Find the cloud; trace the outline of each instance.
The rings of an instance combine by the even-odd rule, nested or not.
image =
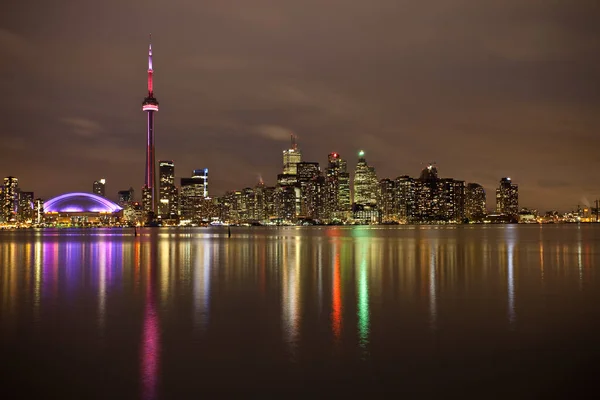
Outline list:
[[[86,137],[94,137],[103,131],[103,130],[100,124],[96,122],[89,119],[78,117],[72,117],[68,118],[62,118],[61,121],[71,127],[73,133],[79,136]]]
[[[297,134],[304,159],[324,163],[329,152],[336,151],[348,160],[348,170],[354,171],[357,151],[362,147],[380,177],[417,176],[424,162],[437,160],[441,176],[482,183],[492,197],[501,176],[511,176],[519,183],[524,205],[554,208],[559,204],[576,204],[580,197],[597,198],[600,191],[594,173],[598,168],[600,85],[600,32],[598,0],[551,2],[539,0],[430,0],[421,2],[406,0],[206,0],[201,3],[183,0],[137,8],[136,3],[106,0],[105,7],[92,11],[80,2],[57,0],[45,7],[18,1],[0,16],[0,108],[3,122],[0,143],[15,147],[12,136],[40,144],[36,150],[2,152],[0,169],[29,180],[35,191],[69,190],[76,173],[84,187],[102,175],[118,188],[143,185],[146,117],[139,108],[146,89],[147,25],[153,25],[155,91],[162,108],[156,117],[156,150],[158,158],[173,159],[182,177],[199,167],[211,168],[211,195],[254,184],[258,173],[271,185],[281,170],[281,150],[288,148],[291,132]],[[47,175],[66,177],[44,188],[38,174],[42,167]],[[545,180],[571,183],[571,187],[541,187]],[[80,160],[88,154],[99,158],[85,164]]]
[[[276,141],[290,141],[290,139],[292,132],[289,128],[284,127],[276,125],[259,125],[253,130],[258,134],[263,137]]]

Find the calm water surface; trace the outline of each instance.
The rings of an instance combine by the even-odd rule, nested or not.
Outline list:
[[[589,225],[511,226],[234,228],[229,239],[226,228],[140,229],[137,238],[130,229],[52,230],[0,231],[0,394],[3,398],[146,399],[210,398],[252,394],[305,395],[405,394],[409,398],[452,396],[475,398],[539,398],[572,397],[590,387],[600,360],[600,280],[597,265],[600,260],[600,226]]]

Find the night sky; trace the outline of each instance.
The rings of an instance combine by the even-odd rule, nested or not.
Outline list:
[[[144,176],[146,118],[140,107],[146,92],[148,33],[152,33],[155,76],[155,95],[161,104],[156,119],[156,158],[175,160],[177,180],[198,168],[210,168],[210,195],[254,185],[261,175],[267,185],[274,185],[282,167],[282,150],[289,147],[289,132],[297,134],[304,161],[318,161],[324,169],[328,152],[339,152],[353,172],[359,149],[364,149],[368,163],[375,166],[379,178],[417,175],[428,162],[436,162],[440,175],[482,184],[488,192],[488,208],[494,207],[494,190],[501,177],[507,176],[520,185],[520,206],[566,211],[600,198],[600,5],[598,1],[500,0],[375,0],[307,0],[103,1],[57,0],[45,2],[24,0],[4,6],[0,15],[0,176],[17,176],[21,187],[44,199],[68,191],[91,191],[94,179],[107,178],[107,196],[116,200],[116,192],[133,186],[139,198]]]

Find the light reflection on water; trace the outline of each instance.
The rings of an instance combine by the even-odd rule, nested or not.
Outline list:
[[[503,344],[509,333],[526,336],[549,329],[571,329],[568,317],[598,313],[590,307],[592,297],[597,300],[598,279],[593,267],[600,251],[600,227],[589,226],[523,227],[518,226],[490,227],[403,227],[235,228],[230,239],[224,229],[142,229],[137,237],[128,229],[0,232],[0,339],[28,349],[16,332],[26,331],[32,337],[58,337],[57,326],[78,326],[81,355],[94,350],[99,341],[116,352],[102,355],[106,363],[136,364],[129,356],[132,342],[138,342],[140,396],[150,399],[172,389],[186,365],[178,365],[176,353],[220,368],[227,363],[243,363],[256,358],[260,348],[266,361],[255,361],[261,369],[272,364],[276,374],[281,365],[347,362],[370,360],[371,364],[421,349],[411,357],[452,352],[453,341],[488,336]],[[428,348],[426,337],[435,335],[439,348]]]

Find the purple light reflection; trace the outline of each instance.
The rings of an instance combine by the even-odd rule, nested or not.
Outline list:
[[[156,280],[154,271],[155,265],[153,262],[155,254],[149,251],[146,269],[146,299],[144,317],[144,321],[140,353],[141,371],[142,399],[146,400],[157,399],[157,393],[158,379],[160,356],[160,344],[159,319],[155,303],[154,287]]]
[[[159,354],[160,350],[159,337],[158,319],[155,307],[152,300],[148,299],[145,310],[141,355],[141,369],[142,391],[142,399],[153,399],[157,398],[157,381],[159,362]]]

